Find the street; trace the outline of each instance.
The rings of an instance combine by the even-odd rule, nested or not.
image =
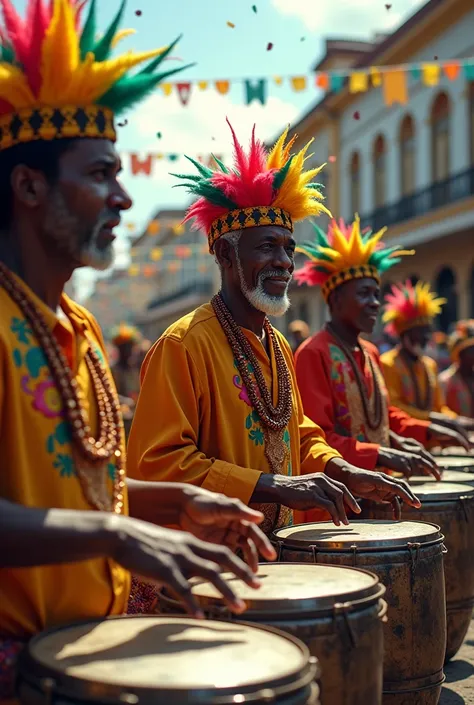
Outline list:
[[[474,620],[473,620],[465,641],[463,646],[454,659],[445,667],[446,681],[443,687],[439,705],[474,705]]]

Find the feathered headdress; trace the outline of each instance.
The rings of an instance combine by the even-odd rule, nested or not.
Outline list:
[[[113,117],[144,98],[162,79],[188,67],[182,67],[162,73],[156,72],[177,42],[168,47],[140,53],[130,52],[116,58],[111,57],[112,50],[121,39],[131,34],[132,30],[118,30],[125,8],[125,0],[106,32],[98,39],[96,29],[96,12],[97,0],[91,0],[89,12],[83,26],[81,20],[85,0],[28,0],[25,21],[20,17],[10,0],[0,0],[4,23],[0,30],[0,149],[6,149],[17,144],[41,139],[45,140],[76,137],[101,137],[116,140]],[[151,60],[140,72],[129,75],[130,68]]]
[[[234,152],[234,166],[230,169],[214,156],[217,168],[213,170],[187,157],[195,166],[199,173],[191,175],[173,174],[187,183],[180,184],[199,199],[188,208],[184,221],[194,219],[194,228],[203,230],[208,236],[210,253],[217,239],[226,233],[252,227],[276,225],[293,232],[293,222],[324,213],[331,214],[322,204],[323,197],[320,191],[320,184],[311,182],[323,167],[303,171],[306,155],[312,140],[298,154],[290,154],[296,135],[286,144],[288,128],[280,137],[269,153],[263,143],[255,138],[254,126],[248,153],[242,148],[231,125],[227,120],[232,133]]]
[[[141,341],[142,337],[139,331],[134,327],[128,325],[122,322],[118,327],[114,328],[111,332],[111,340],[114,345],[118,346],[122,345],[126,343],[137,343]]]
[[[437,297],[431,290],[429,283],[417,282],[414,286],[409,280],[403,285],[398,283],[392,287],[391,293],[385,297],[385,308],[382,321],[386,324],[386,330],[388,334],[397,336],[414,327],[432,325],[435,318],[441,311],[446,299]]]
[[[387,228],[374,233],[369,229],[361,233],[359,216],[356,216],[354,222],[347,226],[341,218],[338,224],[335,219],[330,223],[327,234],[318,226],[312,223],[316,234],[316,240],[297,247],[296,251],[305,254],[309,259],[300,270],[295,273],[295,279],[301,284],[305,283],[309,286],[321,286],[323,296],[327,302],[331,292],[341,285],[348,281],[367,277],[372,278],[379,282],[382,274],[393,266],[400,262],[403,255],[413,254],[413,251],[402,250],[397,246],[386,248],[380,241]]]
[[[455,329],[449,338],[448,344],[453,362],[458,363],[460,353],[467,348],[474,347],[474,319],[469,320],[462,320],[457,323]]]

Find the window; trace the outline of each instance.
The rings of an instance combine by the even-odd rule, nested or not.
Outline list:
[[[379,135],[374,142],[373,158],[374,170],[374,205],[376,209],[385,205],[386,199],[386,146],[385,141],[382,135]]]
[[[361,202],[360,177],[360,160],[358,152],[354,152],[351,158],[350,167],[350,191],[351,219],[354,214],[360,212]]]
[[[454,322],[458,321],[458,297],[456,289],[456,277],[450,267],[444,267],[439,273],[436,280],[436,291],[439,297],[446,298],[447,302],[443,307],[438,319],[438,328],[447,333]]]
[[[401,180],[400,189],[402,196],[410,196],[415,190],[415,157],[415,129],[413,119],[409,114],[402,121],[400,129],[400,158],[401,162],[400,175]]]
[[[432,178],[434,182],[442,181],[448,178],[450,169],[450,111],[449,98],[444,92],[438,95],[433,104],[431,115],[432,147]]]
[[[469,114],[470,136],[470,147],[471,165],[474,166],[474,81],[471,81],[469,85]]]

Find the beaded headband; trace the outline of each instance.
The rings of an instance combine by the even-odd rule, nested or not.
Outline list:
[[[34,141],[73,138],[105,138],[115,142],[114,114],[119,114],[143,99],[165,78],[188,67],[182,67],[166,72],[157,73],[158,66],[168,57],[176,42],[165,48],[140,53],[130,52],[116,58],[111,57],[112,51],[120,40],[132,34],[132,30],[119,30],[119,25],[125,10],[125,0],[106,32],[98,39],[96,18],[97,0],[91,0],[89,13],[82,26],[81,17],[85,2],[80,0],[28,0],[25,21],[20,17],[9,0],[0,0],[5,26],[0,28],[0,150]],[[129,74],[130,69],[151,59],[142,70],[134,75]]]
[[[187,211],[184,221],[193,220],[193,228],[202,230],[207,235],[211,254],[218,238],[227,233],[253,227],[280,226],[293,233],[293,223],[310,216],[318,216],[322,213],[331,214],[322,204],[323,197],[320,191],[320,185],[311,181],[322,170],[322,166],[304,172],[304,164],[311,141],[299,152],[292,156],[291,152],[296,136],[287,143],[288,128],[280,137],[270,153],[261,141],[256,139],[254,127],[248,153],[244,152],[229,121],[227,121],[232,133],[234,152],[234,168],[229,168],[215,157],[216,169],[210,169],[188,157],[198,171],[198,175],[172,174],[185,182],[177,185],[186,187],[188,192],[198,197]]]
[[[351,280],[366,278],[373,278],[379,285],[380,281],[380,277],[378,271],[375,267],[368,265],[360,265],[362,266],[353,267],[341,271],[331,275],[324,285],[321,288],[321,292],[326,302],[327,302],[331,293],[341,285]]]

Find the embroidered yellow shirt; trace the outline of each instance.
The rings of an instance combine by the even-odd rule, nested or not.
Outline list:
[[[431,389],[431,408],[427,410],[419,408],[416,404],[416,393],[409,370],[400,354],[399,348],[395,347],[382,355],[380,359],[385,380],[390,398],[390,403],[417,419],[428,420],[431,412],[443,413],[451,417],[456,417],[455,413],[446,405],[443,392],[438,380],[438,371],[436,361],[426,355],[415,362],[413,366],[414,373],[421,400],[425,399],[427,394],[427,384]]]
[[[29,507],[92,510],[83,495],[75,470],[71,452],[69,428],[63,416],[62,402],[51,376],[44,354],[23,315],[4,289],[0,287],[0,497]],[[21,569],[0,569],[0,635],[15,638],[28,637],[46,628],[74,621],[125,612],[129,591],[129,574],[111,560],[97,559],[73,564]],[[98,427],[95,395],[84,357],[90,342],[105,360],[104,345],[98,325],[89,313],[64,295],[60,305],[65,315],[59,318],[22,283],[27,294],[41,311],[67,357],[83,395],[93,435]],[[110,475],[115,467],[110,465]]]
[[[239,375],[231,348],[210,304],[206,304],[172,325],[155,344],[146,357],[141,372],[142,383],[128,445],[128,473],[132,478],[190,483],[237,498],[248,504],[261,474],[271,472],[265,455],[264,434],[258,414],[253,410],[246,390]],[[275,331],[292,377],[294,411],[285,434],[285,440],[290,450],[290,459],[286,473],[293,475],[324,471],[327,461],[341,455],[327,445],[323,431],[304,415],[295,377],[291,349],[279,331]],[[277,374],[273,351],[270,360],[260,341],[251,331],[243,330],[261,366],[268,389],[273,384],[273,404],[277,397]]]

